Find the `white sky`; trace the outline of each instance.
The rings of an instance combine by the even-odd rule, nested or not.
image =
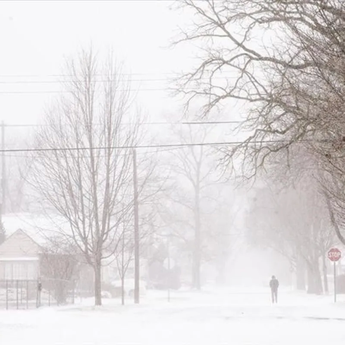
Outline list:
[[[163,114],[165,109],[174,110],[176,103],[166,90],[167,83],[158,79],[166,79],[170,73],[183,69],[188,63],[188,58],[191,54],[184,51],[185,47],[167,49],[169,42],[176,32],[177,26],[183,24],[183,15],[170,9],[172,2],[166,1],[151,1],[139,0],[132,1],[0,1],[0,119],[9,124],[33,123],[37,122],[42,113],[44,107],[55,94],[43,93],[58,90],[57,77],[51,76],[61,74],[64,59],[74,55],[81,47],[88,47],[91,43],[102,52],[111,47],[119,58],[125,61],[135,80],[143,80],[139,83],[133,83],[132,87],[136,90],[140,86],[141,90],[138,97],[140,104],[153,117]],[[155,91],[161,88],[165,91]]]

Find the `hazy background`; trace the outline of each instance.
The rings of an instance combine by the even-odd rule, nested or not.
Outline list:
[[[182,101],[173,95],[170,82],[173,77],[186,70],[192,65],[196,57],[192,45],[184,44],[176,47],[171,44],[180,26],[184,26],[190,17],[185,13],[171,9],[173,2],[165,1],[59,1],[39,2],[0,2],[0,120],[9,125],[21,125],[17,127],[12,126],[6,127],[6,148],[21,147],[30,145],[30,137],[35,130],[37,124],[41,123],[44,111],[54,100],[61,90],[60,82],[66,79],[63,68],[65,61],[71,58],[82,48],[92,47],[101,58],[110,48],[116,57],[125,64],[125,72],[131,75],[133,89],[137,93],[136,104],[146,116],[147,129],[151,143],[177,143],[180,139],[172,133],[186,126],[162,124],[161,122],[180,122],[184,114]],[[221,250],[227,255],[215,255],[224,267],[222,283],[267,286],[269,277],[273,274],[282,275],[282,284],[292,285],[292,278],[288,263],[272,251],[251,246],[246,241],[246,215],[249,210],[250,198],[254,197],[255,191],[249,192],[249,187],[235,189],[236,182],[223,180],[222,185],[215,188],[223,193],[215,209],[222,209],[217,219],[222,219],[224,230],[228,239],[227,246]],[[223,124],[214,126],[204,125],[192,126],[190,130],[195,134],[209,126],[204,142],[219,142],[233,140],[241,137],[233,132],[234,124]],[[18,161],[26,155],[18,154],[7,154],[7,168],[9,172],[9,184],[17,185],[17,173]],[[241,116],[234,105],[225,107],[216,120],[238,120]],[[215,279],[214,266],[205,263],[203,269],[205,273],[205,281]],[[32,208],[29,197],[27,202],[22,203],[15,210],[26,212]],[[167,174],[176,163],[166,155],[159,159],[170,161],[170,168],[161,171],[161,175]],[[216,166],[218,157],[210,157],[210,165]],[[194,120],[193,107],[189,113],[189,119]],[[181,179],[181,186],[188,186],[187,182]],[[15,193],[11,192],[12,199]]]

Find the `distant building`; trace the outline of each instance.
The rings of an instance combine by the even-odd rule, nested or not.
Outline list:
[[[72,279],[76,284],[76,289],[92,296],[94,287],[94,273],[92,267],[86,263],[86,261],[81,252],[65,253],[59,250],[59,254],[51,254],[47,249],[51,245],[50,240],[53,239],[66,224],[59,219],[55,219],[33,214],[8,214],[3,217],[3,221],[6,232],[8,236],[4,242],[0,245],[0,281],[30,280],[65,279]],[[108,258],[103,260],[102,275],[102,282],[106,285],[111,283],[119,279],[118,269],[115,257],[109,253]],[[63,261],[68,259],[72,254],[74,257],[74,262],[78,262],[78,271],[76,275],[64,277],[65,272],[58,271]],[[134,261],[132,260],[127,267],[126,278],[134,278]],[[141,260],[141,278],[146,278],[147,272],[147,265],[146,261],[143,257]],[[47,267],[47,260],[49,265],[57,267]]]
[[[41,249],[40,245],[36,242],[26,233],[22,230],[18,229],[3,242],[0,246],[0,280],[37,280],[40,275],[40,257]]]

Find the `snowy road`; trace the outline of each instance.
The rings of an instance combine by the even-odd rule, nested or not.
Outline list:
[[[319,345],[328,344],[337,345],[345,344],[345,302],[334,304],[331,296],[310,296],[288,292],[280,293],[280,305],[270,305],[268,293],[247,291],[245,293],[232,290],[219,290],[199,293],[173,292],[171,303],[166,302],[166,295],[151,292],[140,306],[129,305],[124,308],[118,305],[118,300],[112,301],[100,309],[84,306],[69,308],[55,308],[26,311],[0,311],[0,345],[20,345],[24,344],[47,345],[132,345],[136,344],[155,345],[223,345],[227,344],[236,345]]]

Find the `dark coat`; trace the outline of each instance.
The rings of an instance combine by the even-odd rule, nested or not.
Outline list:
[[[278,290],[279,285],[279,281],[275,278],[272,278],[270,281],[270,286],[271,290],[275,290],[274,291]]]

